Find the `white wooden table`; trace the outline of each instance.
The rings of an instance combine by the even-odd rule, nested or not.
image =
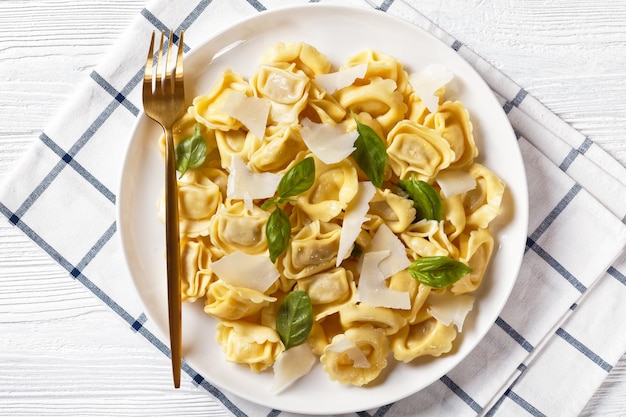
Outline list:
[[[49,416],[223,416],[225,412],[187,379],[179,390],[171,389],[170,362],[150,344],[129,330],[126,324],[3,218],[0,222],[0,415]],[[626,165],[626,0],[552,2],[535,0],[447,0],[421,0],[421,11],[524,87],[558,115],[605,148]],[[7,174],[13,164],[45,128],[60,106],[145,5],[145,0],[1,0],[0,5],[0,179]],[[626,416],[626,357],[622,358],[584,410],[584,416]]]

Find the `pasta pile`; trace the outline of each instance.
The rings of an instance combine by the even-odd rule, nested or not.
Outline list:
[[[249,79],[227,69],[207,94],[195,97],[186,114],[174,126],[175,143],[181,143],[198,129],[206,145],[206,160],[179,177],[179,202],[183,301],[203,300],[205,313],[218,318],[217,337],[227,360],[248,366],[254,373],[270,369],[287,350],[276,329],[276,316],[285,297],[295,291],[305,291],[312,306],[312,326],[304,344],[317,357],[331,380],[359,386],[367,384],[379,377],[391,356],[404,363],[425,355],[437,357],[449,351],[475,298],[469,294],[479,287],[495,244],[488,225],[499,213],[505,185],[494,173],[474,160],[478,154],[468,113],[461,102],[446,99],[444,85],[435,89],[430,97],[420,96],[403,65],[393,57],[369,49],[356,54],[334,72],[363,68],[364,73],[334,91],[321,87],[319,74],[331,74],[331,63],[319,50],[305,43],[279,43],[266,50],[255,73]],[[373,130],[383,142],[387,157],[380,186],[371,185],[372,181],[350,155],[326,164],[303,141],[304,126],[326,125],[346,134],[357,131],[357,121]],[[289,219],[288,245],[273,263],[278,275],[265,290],[225,280],[213,271],[213,264],[233,253],[268,257],[267,225],[270,214],[280,206]],[[251,176],[263,173],[282,175],[307,158],[313,158],[315,170],[313,185],[305,191],[262,208],[270,198],[229,198],[230,176],[235,163],[242,160]],[[420,259],[451,258],[472,270],[453,283],[439,288],[418,281],[406,266],[384,277],[383,260],[397,255],[411,263]],[[441,202],[441,220],[422,218],[416,204],[399,184],[407,180],[429,184]],[[376,291],[368,295],[375,301],[368,304],[359,293],[364,285],[365,266],[380,274],[385,291],[405,295],[409,303],[402,308],[376,305]],[[260,132],[250,127],[258,121],[241,120],[224,110],[233,95],[261,100],[268,110]],[[348,212],[366,187],[371,193],[363,219],[347,252],[338,260],[342,230]],[[463,178],[461,191],[444,190],[445,176]],[[370,247],[378,233],[383,245],[374,251]],[[427,103],[434,97],[434,107]]]

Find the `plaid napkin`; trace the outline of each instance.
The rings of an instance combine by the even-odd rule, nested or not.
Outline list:
[[[520,87],[419,13],[419,1],[401,0],[370,1],[352,0],[340,3],[372,7],[403,18],[434,34],[474,66],[500,99],[518,137],[527,172],[530,195],[530,223],[522,269],[509,301],[484,339],[465,361],[427,388],[400,402],[356,414],[360,416],[513,416],[520,415],[577,416],[626,349],[626,214],[626,169],[591,141],[559,119]],[[261,0],[154,0],[144,9],[101,65],[87,76],[74,97],[0,186],[0,212],[67,270],[71,279],[77,279],[128,323],[130,329],[168,355],[167,341],[146,317],[125,268],[115,222],[116,190],[129,131],[141,109],[140,87],[145,51],[135,41],[147,38],[153,29],[201,27],[217,31],[246,16],[288,4],[303,4],[307,1]],[[291,415],[249,403],[210,385],[197,371],[184,364],[184,371],[193,382],[223,405],[225,412],[236,416]],[[186,50],[192,49],[202,41],[188,32]]]

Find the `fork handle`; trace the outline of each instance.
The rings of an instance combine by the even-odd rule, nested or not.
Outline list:
[[[173,137],[171,128],[165,128],[165,143],[166,174],[165,183],[166,193],[165,197],[166,201],[165,210],[166,242],[167,279],[168,297],[168,313],[172,369],[175,388],[180,388],[182,354],[181,350],[182,340],[182,318],[180,269],[179,229],[178,212],[178,194]]]

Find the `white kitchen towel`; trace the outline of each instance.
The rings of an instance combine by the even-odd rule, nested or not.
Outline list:
[[[519,86],[419,13],[418,0],[350,0],[331,2],[373,8],[403,18],[432,33],[462,56],[481,74],[499,98],[518,137],[528,177],[530,204],[530,220],[526,249],[519,277],[508,303],[484,339],[465,361],[428,387],[410,397],[375,410],[366,410],[352,415],[365,416],[576,416],[626,350],[626,268],[626,169],[594,143],[559,119]],[[192,26],[202,27],[205,36],[261,11],[289,5],[319,2],[299,0],[154,0],[142,11],[101,64],[87,76],[62,111],[0,185],[0,212],[68,271],[68,279],[77,279],[129,324],[130,331],[139,334],[165,354],[169,354],[166,340],[146,317],[125,268],[115,222],[115,192],[130,131],[141,109],[141,84],[145,54],[145,40],[154,29],[187,29],[185,50],[192,49],[205,39],[193,36]],[[239,416],[286,416],[290,414],[255,405],[212,386],[195,370],[184,363],[184,371],[195,384],[222,403],[226,412]]]

